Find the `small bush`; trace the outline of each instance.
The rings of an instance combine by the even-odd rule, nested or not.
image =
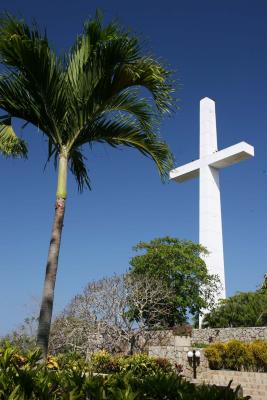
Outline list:
[[[208,346],[205,350],[205,356],[207,357],[211,369],[220,369],[224,368],[232,370],[239,370],[261,372],[267,371],[267,342],[263,340],[259,340],[249,343],[236,340],[232,340],[225,343],[214,343]]]
[[[266,372],[267,372],[267,345],[266,341],[262,340],[255,340],[250,346],[250,350],[252,354],[254,361],[253,363],[255,368],[259,371]]]
[[[225,349],[225,345],[222,343],[214,343],[210,345],[204,350],[204,353],[207,358],[209,362],[210,368],[216,370],[221,369],[224,367]]]
[[[124,356],[119,359],[120,372],[125,373],[129,372],[134,376],[138,377],[151,376],[156,374],[160,372],[163,373],[168,373],[173,371],[172,365],[167,359],[152,357],[145,354],[135,354],[131,356]]]
[[[112,356],[111,354],[104,350],[100,351],[92,354],[90,362],[90,368],[91,366],[93,372],[102,373],[110,373],[119,372],[121,368],[119,364],[119,358],[117,357]]]
[[[92,354],[91,358],[90,365],[92,372],[103,373],[130,373],[134,376],[138,377],[142,377],[148,375],[154,375],[159,372],[166,373],[173,372],[173,368],[171,363],[167,359],[148,356],[147,354],[138,353],[130,356],[114,356],[105,351],[102,351]]]
[[[173,372],[173,368],[172,365],[168,359],[159,357],[160,358],[156,358],[156,364],[159,371],[164,373],[168,373]],[[175,369],[178,374],[180,370],[180,369],[177,363],[175,366]],[[176,366],[177,365],[177,368]]]
[[[67,352],[65,353],[61,353],[57,355],[56,360],[60,369],[66,368],[69,369],[76,370],[81,369],[85,371],[89,371],[89,366],[85,359],[80,353],[72,352]]]
[[[254,362],[253,361],[253,354],[250,347],[247,343],[237,340],[231,340],[225,344],[224,362],[227,368],[234,370],[252,370]]]

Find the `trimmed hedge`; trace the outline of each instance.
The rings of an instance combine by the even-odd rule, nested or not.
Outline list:
[[[92,354],[90,362],[91,369],[95,372],[102,373],[114,373],[118,372],[125,373],[131,373],[135,376],[140,378],[144,376],[150,375],[155,375],[159,373],[169,373],[174,372],[172,365],[167,359],[154,357],[139,353],[129,356],[121,355],[123,356],[114,356],[105,351],[99,351],[99,352]]]
[[[214,343],[208,346],[204,351],[209,363],[211,369],[226,369],[242,371],[267,372],[267,342],[263,340],[258,340],[249,343],[236,340],[232,340],[225,343]]]

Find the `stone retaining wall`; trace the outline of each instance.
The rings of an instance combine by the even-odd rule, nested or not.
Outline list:
[[[267,396],[267,373],[249,372],[228,371],[220,370],[217,371],[213,370],[209,370],[201,375],[193,382],[200,384],[204,383],[213,385],[214,384],[220,386],[227,386],[231,380],[232,382],[231,387],[236,388],[239,384],[242,387],[244,396],[252,396],[252,400],[266,400]]]
[[[241,328],[231,328],[209,329],[193,329],[192,334],[192,344],[197,343],[206,344],[217,341],[224,342],[228,341],[232,339],[236,339],[241,340],[246,342],[250,342],[254,340],[259,339],[267,340],[267,327],[243,327],[245,328],[239,327]]]
[[[192,337],[179,336],[175,336],[172,330],[155,332],[149,339],[148,352],[151,355],[159,357],[167,358],[174,364],[179,364],[183,366],[183,375],[188,378],[193,378],[193,370],[189,363],[187,356],[188,351],[193,349],[197,350],[196,344],[207,344],[218,341],[225,342],[232,339],[236,339],[248,342],[258,339],[267,340],[267,327],[251,327],[249,328],[232,328],[210,329],[193,329],[192,333]],[[197,369],[197,372],[200,376],[209,370],[208,362],[204,355],[204,351],[200,348],[201,355],[200,364]]]
[[[166,358],[170,360],[174,364],[183,366],[182,375],[191,380],[193,376],[193,368],[188,361],[187,354],[189,350],[192,350],[191,341],[191,337],[178,336],[168,333],[168,340],[164,342],[164,345],[162,345],[162,341],[156,345],[155,344],[149,345],[148,349],[149,355]],[[203,349],[198,349],[201,354],[200,360],[200,364],[197,368],[197,373],[202,374],[208,370],[208,362],[203,353]]]

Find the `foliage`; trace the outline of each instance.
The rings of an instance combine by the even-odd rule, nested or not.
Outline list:
[[[192,334],[192,329],[193,329],[191,325],[187,324],[181,324],[173,327],[173,329],[174,335],[179,336],[191,336]]]
[[[18,157],[22,157],[27,158],[27,147],[25,142],[15,134],[11,124],[11,118],[8,116],[0,116],[0,152],[5,156],[11,156],[15,158]]]
[[[104,26],[100,12],[95,18],[85,22],[82,33],[78,35],[76,41],[69,51],[59,57],[54,51],[48,40],[46,33],[42,33],[35,24],[29,26],[25,21],[7,14],[2,15],[0,22],[0,61],[5,67],[0,74],[0,108],[8,114],[8,118],[18,117],[35,126],[48,137],[48,159],[55,155],[55,161],[62,152],[68,157],[70,169],[77,181],[79,189],[90,184],[84,155],[84,145],[96,142],[106,143],[114,147],[124,145],[138,149],[141,153],[152,158],[155,162],[162,176],[166,176],[172,163],[172,157],[166,144],[160,141],[156,135],[158,121],[162,115],[170,112],[174,105],[171,74],[162,63],[149,54],[145,54],[141,44],[137,37],[132,36],[115,23]],[[140,87],[146,88],[154,101],[149,97],[140,97]]]
[[[159,321],[164,325],[171,327],[177,324],[182,324],[186,322],[188,317],[188,311],[192,316],[200,314],[200,310],[211,306],[214,301],[214,295],[218,287],[218,281],[216,277],[208,274],[207,268],[201,256],[208,252],[203,247],[190,241],[184,241],[169,237],[163,237],[147,242],[141,242],[134,247],[134,250],[144,252],[143,254],[133,257],[130,262],[131,267],[130,273],[135,276],[140,274],[158,278],[168,287],[175,291],[175,297],[168,298],[168,304],[170,304],[172,309],[168,316],[162,315]]]
[[[166,358],[160,357],[156,357],[155,360],[157,367],[159,370],[160,371],[166,373],[173,371],[173,367],[170,361]],[[182,374],[183,368],[181,364],[179,364],[175,363],[175,370],[178,375]]]
[[[111,373],[118,372],[120,371],[119,358],[117,357],[112,356],[111,354],[104,350],[100,351],[92,354],[90,360],[90,364],[94,372],[101,373]]]
[[[50,346],[50,351],[54,353],[67,351],[69,350],[82,353],[84,356],[97,350],[103,348],[111,352],[127,353],[131,354],[135,351],[143,351],[154,329],[159,328],[158,316],[171,313],[171,308],[167,301],[173,294],[172,290],[155,278],[144,276],[131,276],[127,275],[115,275],[110,278],[105,278],[95,282],[90,282],[85,288],[82,294],[76,296],[62,314],[55,321],[52,327]]]
[[[248,345],[247,343],[236,340],[231,340],[225,344],[225,355],[224,362],[227,368],[237,370],[247,369],[248,370],[252,368],[253,364],[253,356],[251,351],[252,345]]]
[[[267,290],[260,289],[254,292],[241,292],[226,299],[220,301],[220,304],[204,317],[203,327],[217,328],[236,327],[249,327],[266,325],[267,299]]]
[[[235,400],[240,399],[237,394],[229,388],[220,388],[204,386],[195,386],[173,373],[157,373],[150,375],[141,375],[129,373],[119,373],[106,376],[94,376],[85,372],[80,368],[74,369],[67,365],[49,370],[46,365],[40,362],[40,352],[36,351],[23,356],[17,353],[17,349],[8,346],[0,351],[0,400],[94,400],[135,400],[139,399],[158,400]]]
[[[221,388],[214,386],[206,386],[208,385],[196,386],[183,380],[180,377],[173,374],[166,375],[166,374],[149,377],[143,381],[138,383],[140,392],[147,395],[144,398],[151,400],[160,400],[164,399],[169,400],[230,400],[242,399],[238,396],[239,387],[234,390],[230,388],[231,383],[225,388]],[[248,395],[245,399],[251,399]]]
[[[125,374],[131,373],[131,375],[141,378],[142,377],[154,375],[160,373],[169,373],[173,372],[173,368],[170,362],[166,359],[149,356],[145,354],[139,353],[129,356],[122,355],[120,356],[114,356],[109,353],[105,351],[100,351],[91,355],[90,361],[90,365],[93,371],[99,373],[110,373],[119,372]]]
[[[207,348],[209,345],[206,343],[202,343],[196,342],[192,344],[192,347],[200,349],[203,348]]]
[[[222,369],[222,368],[234,370],[256,371],[263,372],[267,372],[267,342],[263,340],[259,340],[249,343],[236,340],[232,340],[225,343],[214,343],[209,345],[205,350],[205,355],[209,362],[210,368],[215,369]]]
[[[124,356],[119,359],[120,372],[125,373],[130,372],[134,376],[141,378],[143,377],[155,375],[161,373],[169,373],[174,372],[171,363],[166,359],[149,356],[145,354],[138,354],[138,353],[131,356]]]
[[[35,338],[36,330],[37,318],[33,317],[28,317],[24,319],[24,323],[19,326],[13,331],[1,339],[0,340],[0,347],[5,347],[5,343],[11,343],[14,347],[18,348],[20,352],[24,353],[29,351],[33,351],[36,347],[36,336]]]
[[[262,340],[256,340],[251,344],[250,349],[252,353],[253,360],[253,364],[258,370],[267,372],[267,345],[266,341]]]
[[[264,277],[264,282],[262,284],[261,289],[263,290],[267,290],[267,274],[265,274]]]
[[[76,370],[81,369],[79,370],[87,371],[89,370],[89,366],[84,357],[81,356],[81,354],[73,352],[67,352],[63,353],[59,353],[54,357],[58,364],[59,369],[63,369],[64,368]]]
[[[211,369],[222,369],[224,366],[225,348],[225,344],[221,343],[213,343],[206,348],[204,353],[208,360]]]
[[[123,30],[119,24],[111,23],[105,27],[99,11],[94,18],[85,22],[83,30],[69,51],[57,55],[49,41],[47,35],[40,30],[36,23],[29,25],[23,20],[8,14],[3,14],[0,19],[0,63],[3,67],[0,73],[0,108],[6,114],[0,117],[0,152],[26,155],[26,148],[24,142],[17,138],[11,125],[12,118],[19,118],[46,137],[47,141],[47,161],[53,160],[58,171],[57,202],[55,209],[55,222],[52,235],[58,236],[59,240],[51,239],[38,327],[37,342],[43,351],[44,359],[47,354],[51,324],[55,285],[67,190],[67,172],[71,172],[76,180],[79,191],[91,186],[85,154],[97,143],[103,143],[114,148],[126,147],[136,149],[143,155],[153,160],[162,179],[166,179],[173,164],[173,157],[168,146],[159,136],[159,124],[163,116],[170,113],[174,108],[172,73],[161,62],[145,51],[138,38]]]

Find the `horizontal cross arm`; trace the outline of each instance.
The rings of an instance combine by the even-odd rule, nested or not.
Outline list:
[[[170,180],[174,180],[180,183],[185,181],[199,176],[199,172],[201,167],[208,166],[218,169],[226,167],[234,164],[246,159],[250,158],[254,156],[254,147],[245,142],[241,142],[234,145],[197,160],[194,161],[174,169],[170,171],[169,176]]]
[[[239,143],[219,151],[213,154],[206,158],[206,161],[208,165],[217,169],[227,167],[246,159],[250,158],[254,156],[254,147],[245,142],[241,142]]]
[[[174,169],[170,171],[169,176],[170,180],[174,180],[180,183],[185,181],[199,176],[200,162],[200,160],[194,160],[196,161],[191,162],[180,167]]]

